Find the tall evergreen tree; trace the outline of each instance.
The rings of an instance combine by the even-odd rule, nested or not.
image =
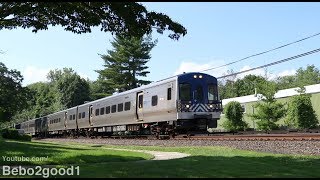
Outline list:
[[[146,64],[151,57],[150,52],[157,42],[151,40],[151,36],[143,37],[134,37],[126,38],[122,36],[117,36],[111,43],[114,49],[112,50],[108,50],[108,55],[100,55],[105,62],[105,69],[96,71],[99,75],[97,83],[101,85],[108,86],[103,93],[110,94],[110,92],[121,91],[129,90],[140,86],[145,85],[150,83],[150,81],[142,80],[137,77],[146,77],[149,71],[147,71],[148,67]]]

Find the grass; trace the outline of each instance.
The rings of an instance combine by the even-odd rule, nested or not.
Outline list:
[[[189,178],[198,177],[220,177],[224,178],[245,177],[249,178],[258,177],[264,178],[273,177],[320,177],[318,170],[320,166],[320,156],[302,156],[284,155],[241,150],[224,147],[141,147],[137,146],[133,147],[122,147],[120,148],[153,150],[162,151],[171,151],[188,153],[192,155],[192,156],[186,158],[163,161],[154,161],[142,163],[140,162],[131,162],[124,164],[104,164],[100,167],[107,170],[108,174],[99,170],[98,166],[94,165],[90,165],[85,167],[81,167],[82,172],[85,172],[80,177],[150,177],[154,178],[165,177],[174,177],[172,178],[183,177]]]
[[[29,143],[15,142],[9,143],[18,143],[13,146],[5,148],[8,150],[3,150],[1,145],[0,153],[9,152],[15,152],[13,148],[19,144],[26,147],[28,144],[28,150],[19,148],[19,152],[28,154],[32,152],[41,151],[41,148],[54,149],[49,156],[50,157],[58,152],[67,154],[59,158],[56,156],[56,162],[61,162],[62,165],[65,162],[73,162],[77,164],[79,162],[80,176],[71,176],[74,177],[136,177],[143,178],[184,177],[188,178],[199,177],[219,177],[226,178],[243,177],[252,178],[257,177],[261,178],[276,177],[320,177],[318,170],[320,166],[320,156],[292,155],[285,155],[250,151],[233,149],[234,148],[209,146],[205,147],[168,147],[146,146],[112,146],[108,145],[92,147],[92,145],[74,143],[62,144],[35,142]],[[191,154],[191,156],[186,158],[169,160],[155,161],[131,161],[150,157],[142,154],[131,154],[134,152],[112,151],[103,149],[107,147],[130,149],[166,151],[181,152]],[[80,157],[85,157],[88,156],[91,158],[84,158],[86,162],[85,164],[74,159]],[[91,163],[92,154],[87,153],[95,153],[95,161],[101,161],[101,163]],[[113,158],[108,154],[113,152],[117,152],[117,158]],[[99,154],[106,151],[106,154]],[[129,161],[126,157],[131,157]],[[83,152],[78,152],[80,150]]]
[[[132,152],[113,150],[109,150],[103,149],[93,146],[87,146],[62,144],[62,145],[50,143],[38,142],[24,142],[9,140],[0,141],[0,155],[1,153],[0,165],[53,165],[76,164],[82,164],[108,162],[121,162],[134,161],[141,160],[150,159],[154,156],[138,152]],[[29,158],[30,161],[26,161],[21,159],[22,157]],[[16,161],[8,160],[8,156],[10,158],[21,158],[19,159],[13,159]]]

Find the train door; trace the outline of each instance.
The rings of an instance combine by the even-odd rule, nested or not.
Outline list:
[[[91,105],[90,104],[89,111],[89,123],[91,127],[92,125],[93,111],[93,106]]]
[[[137,92],[137,101],[136,105],[137,103],[136,108],[137,120],[140,121],[144,120],[143,119],[143,92],[139,92],[138,94]]]

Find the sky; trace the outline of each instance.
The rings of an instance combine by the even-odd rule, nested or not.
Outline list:
[[[320,13],[320,3],[285,2],[281,3],[277,2],[194,2],[143,2],[142,4],[150,11],[160,12],[169,16],[172,20],[181,24],[187,29],[187,34],[177,41],[169,38],[168,31],[163,34],[153,33],[153,38],[158,40],[157,45],[151,50],[151,58],[147,64],[150,72],[145,79],[156,81],[184,72],[193,72],[219,66],[310,36],[320,32],[320,25],[319,21]],[[100,31],[99,27],[93,28],[92,33],[76,34],[64,30],[60,25],[34,33],[30,31],[33,29],[25,29],[19,28],[11,30],[0,30],[0,49],[6,53],[0,55],[0,60],[10,69],[15,69],[21,72],[24,78],[23,86],[40,81],[46,81],[46,74],[51,70],[67,67],[74,69],[81,76],[95,81],[98,76],[95,70],[103,69],[104,62],[98,54],[107,54],[107,50],[112,50],[113,35]],[[238,72],[280,60],[320,48],[320,35],[315,37],[289,46],[224,67],[204,72],[217,77],[221,76],[231,70]],[[308,65],[314,65],[320,70],[320,53],[314,54],[263,69],[256,70],[238,75],[239,79],[248,74],[265,75],[267,71],[267,77],[272,79],[278,76],[291,75],[300,67],[304,68]]]

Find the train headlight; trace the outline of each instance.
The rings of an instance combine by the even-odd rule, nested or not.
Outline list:
[[[195,75],[192,77],[197,78],[197,75]]]
[[[189,108],[191,106],[187,104],[186,107],[187,108]]]
[[[208,106],[211,108],[213,108],[213,105],[211,104]]]
[[[202,75],[199,75],[199,78],[202,78]]]

